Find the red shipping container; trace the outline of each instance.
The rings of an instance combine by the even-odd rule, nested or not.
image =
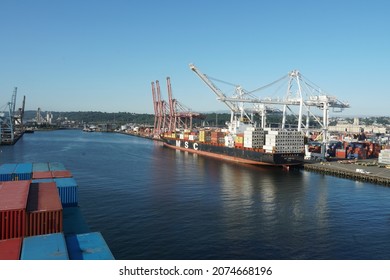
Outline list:
[[[52,173],[52,178],[71,178],[72,176],[71,172],[67,170],[62,170],[60,171],[54,171],[50,172]]]
[[[45,179],[50,178],[48,179],[52,178],[52,173],[49,171],[35,171],[37,172],[33,172],[32,177],[32,179]]]
[[[0,240],[0,260],[18,260],[20,259],[20,255],[22,243],[22,238],[12,238],[14,239]]]
[[[25,235],[25,230],[26,208],[29,193],[29,189],[30,181],[9,181],[0,183],[0,240],[7,239],[22,237]]]
[[[336,149],[336,158],[346,158],[346,151],[343,149]]]
[[[32,183],[30,186],[30,192],[27,205],[27,217],[26,236],[31,236],[48,234],[62,232],[63,222],[62,206],[57,187],[55,182],[49,182],[45,183]]]
[[[238,148],[242,148],[243,147],[243,143],[235,142],[234,146]]]

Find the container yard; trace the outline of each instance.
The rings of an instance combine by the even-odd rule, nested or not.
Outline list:
[[[370,182],[375,184],[379,184],[383,185],[390,186],[390,165],[386,165],[376,160],[371,159],[361,160],[339,160],[324,162],[307,162],[303,165],[305,170],[317,172],[338,177],[361,181]]]
[[[101,259],[110,260],[115,259],[100,232],[91,232],[81,212],[78,202],[78,185],[71,173],[60,163],[19,163],[0,165],[0,260],[90,260]]]

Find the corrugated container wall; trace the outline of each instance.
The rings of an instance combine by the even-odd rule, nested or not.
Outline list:
[[[20,255],[22,243],[22,238],[12,238],[14,239],[0,240],[0,260],[18,260],[20,259]]]
[[[71,235],[66,237],[66,242],[70,260],[114,260],[114,257],[111,252],[100,232],[94,232],[85,234]]]
[[[40,235],[44,234],[57,233],[62,231],[62,207],[56,184],[52,181],[47,183],[32,183],[30,186],[30,192],[27,205],[27,219],[26,236]]]
[[[0,181],[12,181],[12,175],[17,165],[18,164],[2,164],[0,167]]]
[[[0,183],[0,240],[4,239],[8,239],[22,237],[25,235],[26,227],[26,207],[28,199],[29,193],[29,187],[30,181],[9,181]]]
[[[24,238],[22,247],[21,256],[20,260],[69,260],[69,258],[65,240],[63,233],[56,233],[52,234],[43,235],[28,237]]]
[[[63,207],[68,207],[77,206],[78,204],[78,186],[74,178],[55,178],[54,181],[56,183],[61,201]]]
[[[12,179],[13,181],[26,180],[31,180],[32,176],[32,163],[18,163],[12,175]]]

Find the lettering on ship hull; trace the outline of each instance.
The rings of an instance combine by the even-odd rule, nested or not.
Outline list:
[[[254,151],[231,148],[222,146],[218,146],[208,145],[204,143],[200,143],[191,141],[175,139],[165,139],[166,143],[169,147],[182,150],[186,150],[190,152],[196,153],[207,156],[239,162],[253,164],[276,165],[300,165],[303,161],[303,154],[278,154],[259,152]]]
[[[188,149],[191,148],[194,150],[196,150],[196,152],[199,148],[199,144],[195,142],[193,143],[192,144],[192,148],[191,146],[189,142],[188,141],[184,141],[184,148]],[[181,142],[180,140],[176,140],[176,146],[179,147],[183,147],[181,146]]]

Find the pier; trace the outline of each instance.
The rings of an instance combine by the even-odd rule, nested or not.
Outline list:
[[[306,162],[304,165],[304,169],[307,170],[334,176],[361,181],[390,186],[390,168],[386,168],[386,166],[380,164],[376,161],[371,159],[372,160],[346,160],[323,162]]]

